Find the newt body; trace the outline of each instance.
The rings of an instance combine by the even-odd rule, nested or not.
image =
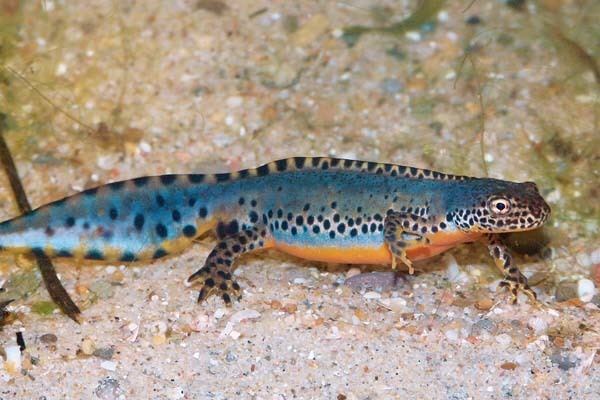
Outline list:
[[[206,232],[213,231],[219,241],[203,267],[188,279],[202,282],[199,301],[216,292],[228,303],[241,291],[231,277],[233,263],[241,254],[263,248],[274,248],[303,258],[327,262],[396,265],[397,261],[405,262],[412,274],[412,261],[433,256],[462,243],[483,239],[487,242],[492,256],[505,275],[507,285],[515,296],[518,288],[534,296],[496,234],[534,229],[544,224],[551,211],[532,182],[516,183],[494,179],[459,176],[396,165],[319,157],[313,158],[297,157],[277,161],[252,169],[229,173],[206,175],[197,174],[144,177],[104,185],[43,206],[28,214],[0,224],[0,250],[41,253],[54,257],[129,262],[157,259],[181,251]]]

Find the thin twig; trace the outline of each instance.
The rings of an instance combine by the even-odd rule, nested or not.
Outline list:
[[[56,271],[49,257],[43,254],[34,254],[45,285],[51,298],[65,314],[78,323],[81,312],[61,283],[57,276]],[[3,135],[4,121],[4,116],[0,114],[0,161],[8,177],[11,187],[16,199],[19,210],[24,214],[32,210],[24,190],[11,154]]]

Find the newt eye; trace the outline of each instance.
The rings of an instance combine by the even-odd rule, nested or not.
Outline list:
[[[491,212],[497,215],[502,215],[507,214],[510,210],[511,205],[509,200],[505,198],[501,197],[494,197],[489,200],[488,207]]]

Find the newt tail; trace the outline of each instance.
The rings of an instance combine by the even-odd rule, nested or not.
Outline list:
[[[485,240],[514,297],[518,289],[535,296],[498,237],[499,233],[529,230],[543,225],[551,211],[532,182],[518,183],[486,178],[474,178],[390,164],[319,157],[298,157],[277,161],[252,169],[211,175],[197,174],[152,176],[112,183],[88,190],[41,207],[30,213],[0,224],[0,249],[15,253],[36,253],[54,257],[109,261],[132,262],[158,259],[181,251],[206,232],[213,232],[219,241],[202,268],[189,278],[201,282],[200,301],[217,292],[227,303],[240,294],[240,287],[231,278],[234,261],[243,253],[266,248],[274,248],[304,258],[329,262],[372,264],[406,264],[412,273],[412,261],[430,257],[462,243]]]

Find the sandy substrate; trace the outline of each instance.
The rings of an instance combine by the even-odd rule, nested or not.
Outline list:
[[[0,333],[0,349],[16,345],[16,333],[21,331],[26,345],[19,367],[6,362],[0,370],[0,399],[483,399],[600,399],[599,298],[593,294],[600,278],[597,211],[597,156],[592,147],[597,128],[597,93],[592,74],[579,69],[575,75],[536,28],[543,13],[531,3],[521,12],[498,2],[474,2],[470,8],[454,2],[443,9],[434,23],[399,37],[367,35],[351,48],[339,38],[344,25],[373,24],[368,2],[293,2],[219,1],[131,2],[41,2],[24,6],[16,53],[6,61],[70,115],[59,112],[24,85],[11,85],[15,124],[7,135],[32,204],[39,205],[97,184],[143,175],[234,170],[294,155],[326,155],[391,162],[478,176],[486,174],[515,181],[536,180],[555,212],[546,232],[551,242],[538,255],[516,257],[526,274],[531,277],[543,305],[535,308],[524,298],[514,307],[496,290],[500,277],[482,245],[466,245],[418,266],[422,273],[390,280],[385,268],[328,266],[267,252],[242,258],[235,275],[245,291],[242,301],[227,309],[218,298],[197,306],[195,288],[185,287],[184,280],[203,263],[215,240],[208,237],[180,256],[147,265],[78,265],[63,261],[56,264],[62,280],[84,312],[79,326],[57,311],[48,315],[39,309],[48,298],[28,260],[6,256],[0,260],[0,282],[8,287],[23,274],[33,283],[9,308],[16,319]],[[597,7],[566,8],[556,15],[567,26],[585,23]],[[380,1],[378,19],[399,21],[415,7]],[[16,215],[8,183],[0,183],[1,220]],[[372,287],[348,286],[346,280],[360,272],[377,271]],[[482,117],[478,91],[483,95],[485,140],[480,147]],[[589,39],[583,29],[570,35],[584,43]],[[93,127],[90,133],[70,117]],[[464,48],[470,48],[472,57],[464,60]],[[581,293],[591,281],[591,293]]]

